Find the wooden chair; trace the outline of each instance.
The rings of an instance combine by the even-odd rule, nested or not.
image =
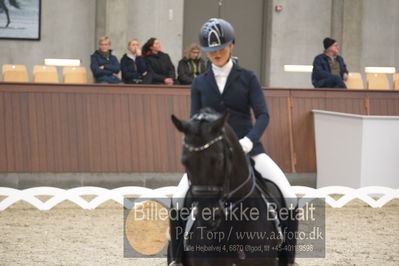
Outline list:
[[[350,72],[348,76],[348,78],[345,82],[346,85],[348,89],[364,89],[363,80],[361,74],[362,73],[356,72]]]
[[[63,69],[63,79],[64,83],[75,83],[86,84],[88,83],[87,72],[85,67],[79,66],[65,66]]]
[[[390,90],[389,82],[386,74],[384,73],[367,73],[367,89],[372,90]]]
[[[399,90],[399,73],[394,73],[393,76],[393,89],[395,90]]]
[[[55,66],[35,65],[33,68],[33,82],[42,83],[59,83],[58,76],[58,74]]]
[[[20,65],[4,64],[2,67],[2,71],[3,81],[10,82],[27,82],[29,81],[27,69],[25,65]]]

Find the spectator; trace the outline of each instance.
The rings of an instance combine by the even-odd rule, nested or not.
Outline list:
[[[319,55],[315,57],[313,64],[312,83],[315,88],[346,88],[344,81],[346,81],[348,77],[348,71],[346,67],[345,63],[342,57],[338,55],[339,53],[339,47],[337,43],[334,39],[328,38],[324,38],[323,44],[325,49],[324,53]]]
[[[176,83],[175,76],[175,68],[168,54],[162,52],[160,42],[155,38],[151,38],[143,45],[142,52],[145,58],[150,76],[151,75],[153,84],[161,84],[172,85]]]
[[[187,85],[191,84],[193,79],[197,76],[206,71],[205,62],[201,57],[200,48],[197,44],[193,43],[186,49],[184,56],[179,62],[178,67],[178,80],[180,84]]]
[[[91,69],[93,73],[96,83],[109,83],[113,84],[122,83],[122,81],[118,78],[118,74],[120,70],[120,66],[117,58],[112,54],[112,50],[110,49],[111,45],[111,39],[106,36],[99,38],[99,49],[94,52],[91,56]]]
[[[125,83],[129,84],[133,84],[150,83],[149,77],[146,64],[140,48],[139,49],[139,44],[138,40],[134,39],[128,42],[128,51],[121,59],[121,63],[122,79]]]

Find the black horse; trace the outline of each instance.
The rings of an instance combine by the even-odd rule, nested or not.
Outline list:
[[[11,22],[8,8],[6,4],[5,5],[5,0],[0,0],[0,10],[3,10],[5,12],[7,19],[7,25],[6,23],[5,27],[8,27],[10,23]],[[21,8],[20,7],[17,1],[15,0],[9,0],[10,5],[11,5],[17,8]]]
[[[279,207],[285,207],[285,202],[280,191],[274,183],[266,181],[261,177],[256,176],[248,158],[243,151],[235,134],[226,122],[228,115],[221,116],[207,107],[197,114],[189,121],[180,120],[172,114],[172,120],[176,128],[184,134],[184,142],[182,158],[189,180],[190,186],[184,201],[184,207],[179,210],[172,207],[173,216],[181,219],[171,219],[170,228],[170,241],[168,249],[168,265],[289,265],[294,262],[295,252],[292,247],[295,243],[295,239],[287,240],[282,232],[297,231],[297,221],[280,223],[276,209],[271,207],[271,200]],[[247,215],[242,216],[243,212],[250,209],[258,210],[258,215],[251,217]],[[185,216],[179,215],[185,207],[190,207]]]

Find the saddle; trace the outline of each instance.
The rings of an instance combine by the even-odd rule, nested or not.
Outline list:
[[[282,194],[280,190],[275,183],[262,177],[260,173],[255,170],[254,165],[254,161],[249,158],[249,162],[253,170],[254,177],[255,183],[255,189],[259,191],[266,205],[269,203],[273,203],[276,207],[276,211],[286,206],[285,205],[285,201]],[[181,262],[183,254],[184,246],[184,242],[183,238],[177,239],[173,236],[177,235],[175,230],[177,227],[186,228],[186,223],[181,221],[171,221],[170,234],[171,236],[169,248],[170,246],[169,252],[171,256],[174,260],[168,265],[182,265]],[[276,227],[278,227],[278,231],[281,232],[284,226],[277,218]],[[184,206],[188,206],[187,205],[186,201],[191,190],[188,190],[185,199]]]
[[[262,194],[270,201],[276,204],[278,209],[283,208],[281,207],[286,207],[286,204],[283,195],[281,191],[275,183],[263,177],[255,168],[255,163],[253,159],[249,158],[251,166],[253,170],[255,177],[255,181],[260,191],[258,191]]]

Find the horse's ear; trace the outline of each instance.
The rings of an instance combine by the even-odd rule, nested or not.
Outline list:
[[[229,116],[229,113],[225,112],[222,116],[213,122],[212,123],[211,128],[211,132],[213,133],[217,133],[221,131],[225,124]]]
[[[175,116],[172,113],[171,118],[171,119],[173,123],[178,130],[183,133],[187,133],[188,132],[188,128],[189,126],[187,122],[179,119]]]

